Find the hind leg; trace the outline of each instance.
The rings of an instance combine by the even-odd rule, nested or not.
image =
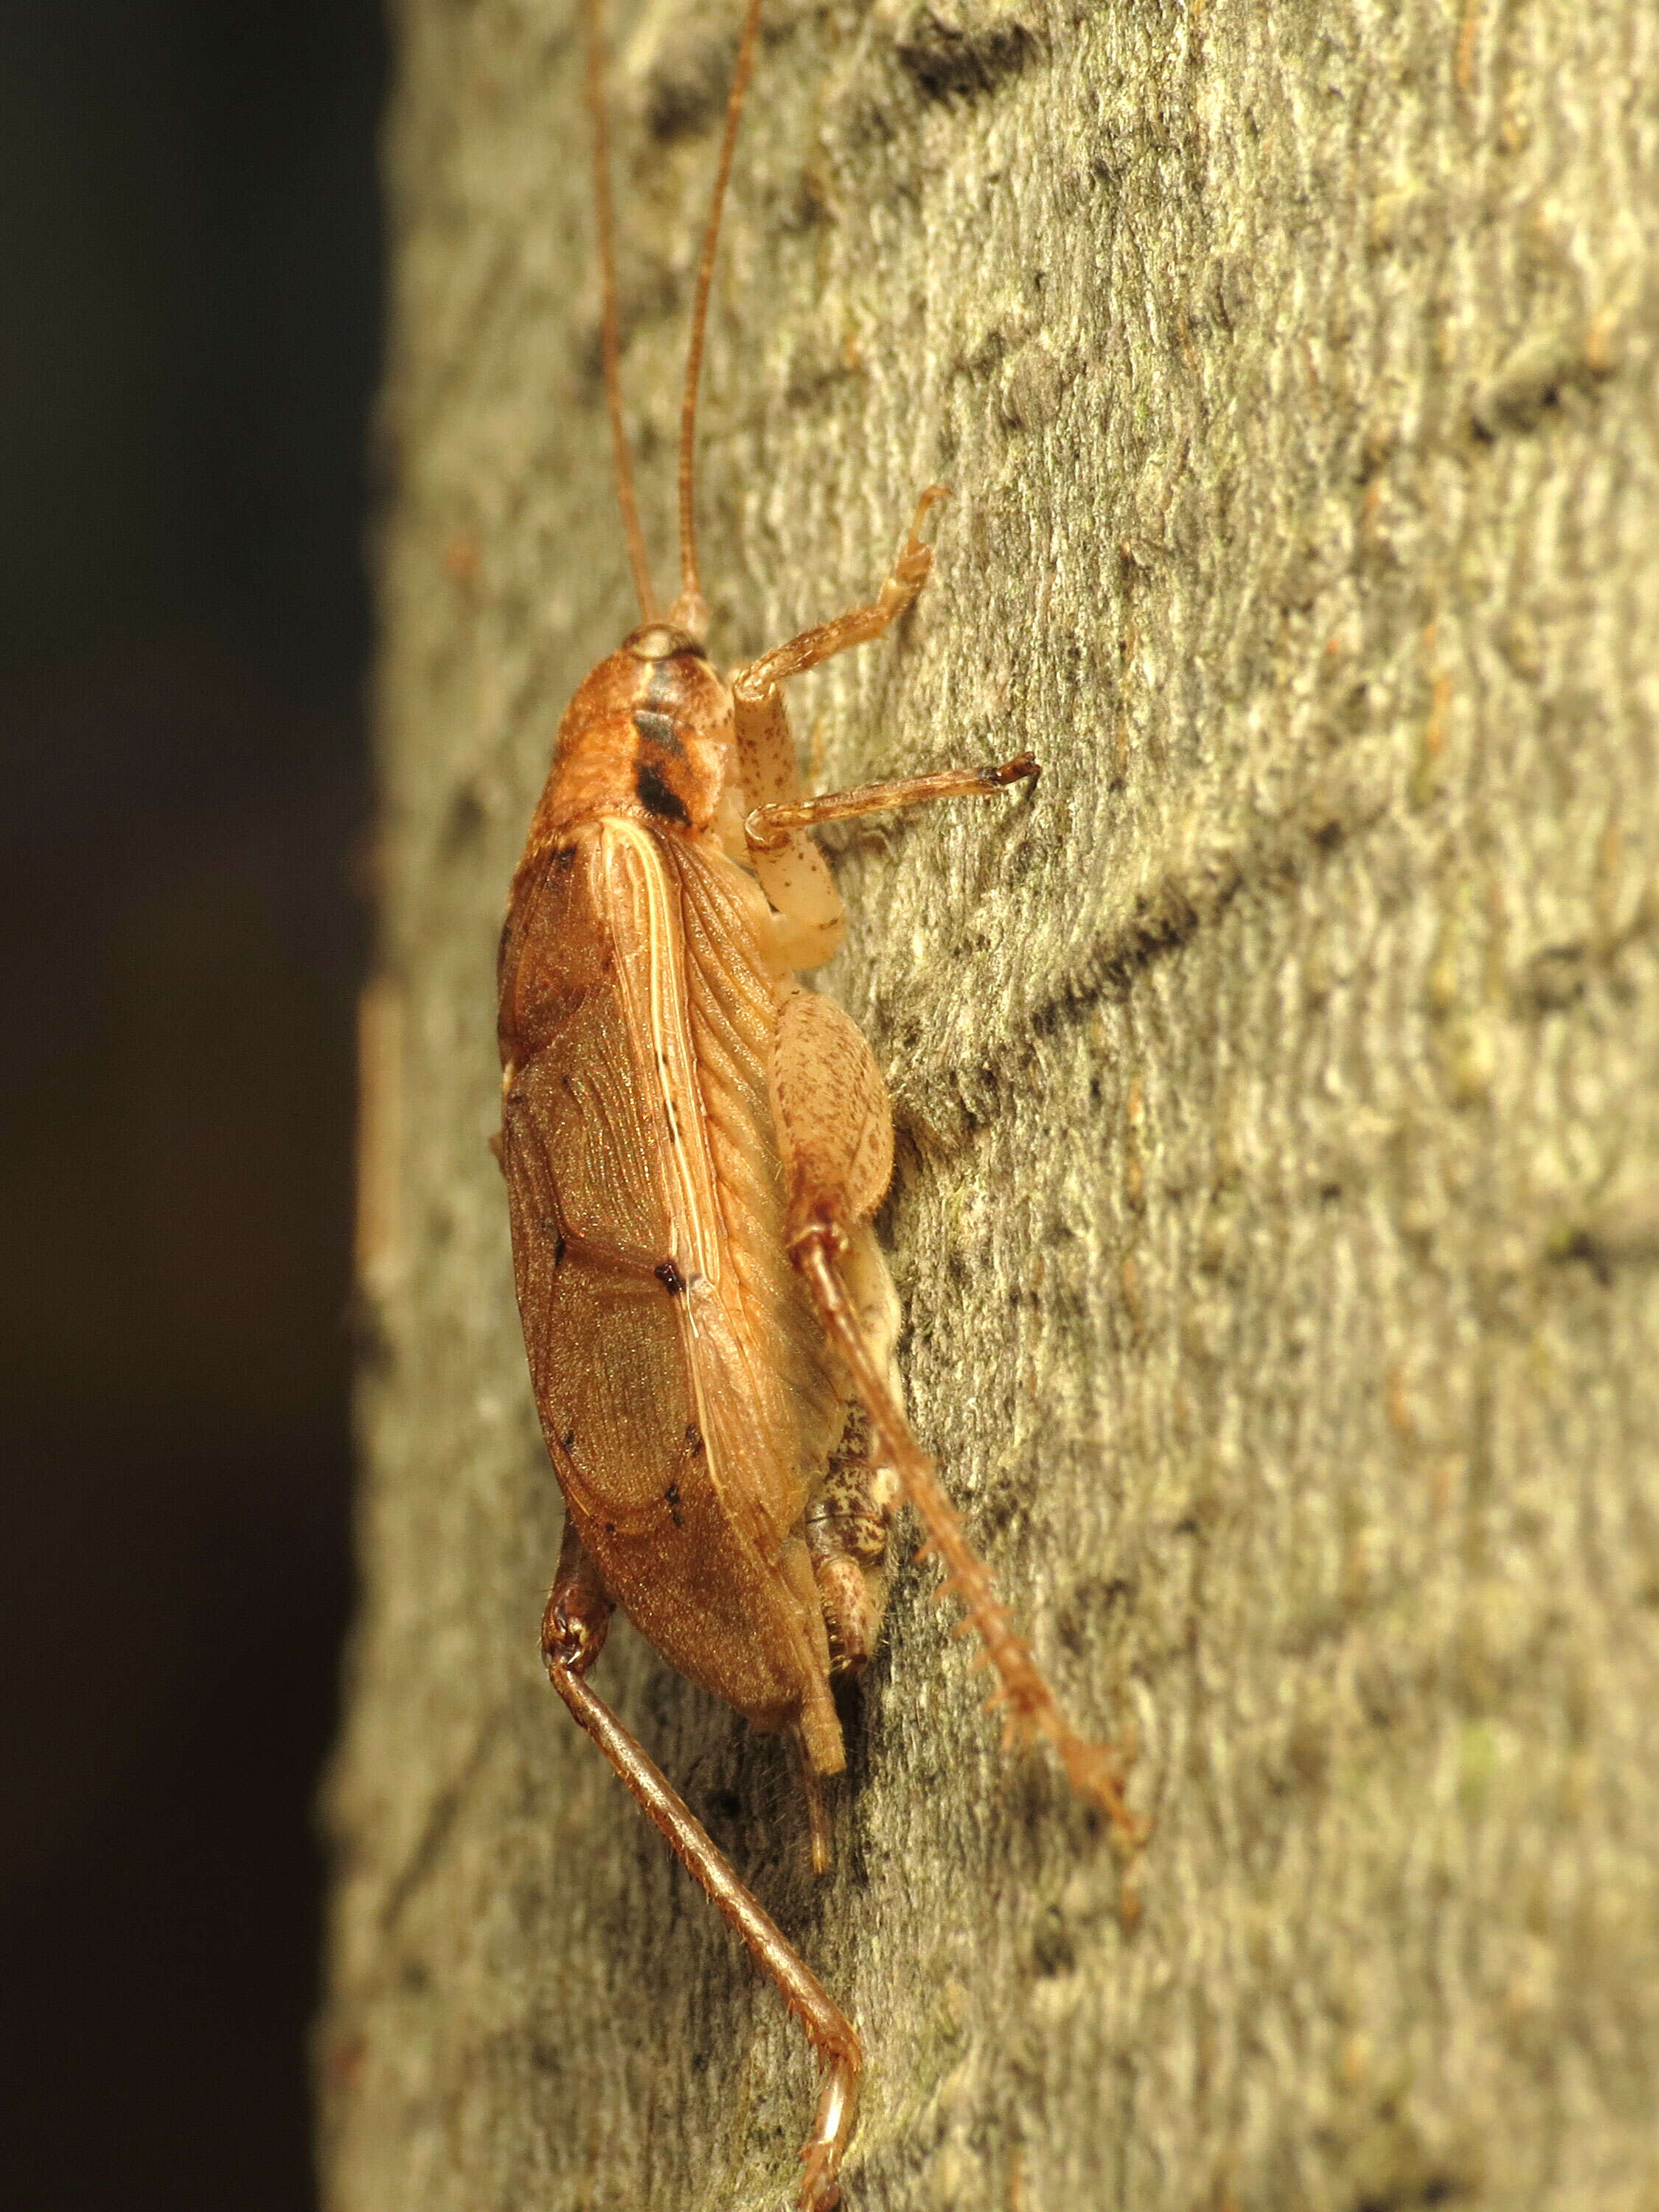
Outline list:
[[[884,1193],[891,1164],[890,1109],[868,1045],[849,1019],[830,1002],[803,988],[787,1000],[779,1018],[772,1086],[787,1188],[786,1233],[791,1256],[867,1415],[880,1460],[893,1471],[946,1568],[945,1588],[958,1595],[998,1680],[997,1700],[1006,1707],[1013,1734],[1044,1736],[1059,1756],[1074,1788],[1102,1808],[1123,1847],[1132,1848],[1141,1840],[1141,1827],[1123,1801],[1124,1755],[1085,1738],[1070,1723],[1001,1602],[929,1460],[911,1431],[890,1376],[890,1347],[871,1326],[860,1272],[869,1240],[868,1219]]]
[[[853,2124],[862,2055],[857,2033],[641,1746],[585,1679],[602,1649],[612,1607],[599,1572],[568,1515],[557,1573],[544,1620],[542,1649],[550,1678],[574,1718],[599,1747],[644,1812],[778,1988],[802,2027],[823,2067],[817,2112],[803,2151],[799,2212],[833,2212],[841,2200],[836,2177]]]

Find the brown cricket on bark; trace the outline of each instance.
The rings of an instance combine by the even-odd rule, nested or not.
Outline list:
[[[586,678],[562,720],[550,772],[512,888],[498,964],[502,1132],[517,1290],[539,1418],[568,1511],[541,1645],[553,1686],[798,2014],[824,2070],[799,2195],[802,2212],[834,2208],[863,2057],[856,2032],[665,1778],[588,1683],[615,1604],[681,1672],[796,1745],[818,1873],[830,1856],[820,1783],[846,1763],[831,1680],[866,1663],[879,1632],[890,1519],[908,1498],[981,1639],[1014,1735],[1046,1736],[1076,1786],[1132,1842],[1121,1753],[1081,1737],[1060,1711],[906,1421],[894,1358],[899,1306],[870,1224],[892,1171],[891,1109],[870,1048],[844,1012],[798,981],[837,948],[845,913],[810,825],[946,797],[992,793],[1037,775],[1030,753],[988,768],[945,771],[805,799],[781,686],[791,677],[885,632],[916,597],[933,562],[920,530],[943,488],[924,489],[902,550],[874,601],[800,634],[723,679],[708,659],[693,514],[696,408],[710,276],[762,0],[745,12],[697,276],[682,409],[679,463],[680,592],[664,615],[653,596],[623,424],[600,0],[585,0],[607,406],[641,625]]]

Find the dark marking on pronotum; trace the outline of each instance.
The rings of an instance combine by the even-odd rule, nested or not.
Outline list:
[[[649,708],[672,708],[680,692],[684,673],[672,664],[684,656],[707,665],[707,659],[687,633],[668,629],[665,635],[672,641],[670,652],[655,659],[650,665],[645,691],[645,704]]]
[[[573,1429],[567,1431],[561,1440],[562,1449],[568,1453],[573,1449],[574,1439],[574,1432]]]
[[[678,1484],[671,1482],[664,1493],[665,1502],[668,1504],[673,1523],[677,1528],[684,1526],[684,1518],[681,1510],[681,1497]]]
[[[638,797],[648,811],[660,818],[672,821],[689,827],[690,817],[683,800],[661,777],[649,761],[641,759],[635,765],[635,787]]]
[[[701,1453],[705,1447],[701,1431],[694,1423],[687,1425],[685,1431],[685,1443],[689,1451],[694,1455]]]
[[[679,1294],[684,1288],[684,1283],[672,1256],[659,1263],[653,1270],[655,1276],[671,1297]]]
[[[556,1268],[561,1266],[566,1255],[567,1249],[566,1240],[562,1233],[556,1234],[554,1247],[554,1265]]]
[[[647,708],[636,708],[632,718],[636,732],[642,740],[672,756],[683,757],[684,750],[672,716]]]

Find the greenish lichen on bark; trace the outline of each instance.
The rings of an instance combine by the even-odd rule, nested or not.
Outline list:
[[[734,659],[860,597],[883,572],[918,485],[948,479],[936,578],[900,637],[811,678],[795,712],[823,786],[1034,747],[1046,768],[1032,797],[835,840],[855,927],[829,980],[873,1039],[898,1103],[902,1162],[885,1222],[910,1316],[905,1367],[917,1423],[1078,1717],[1139,1735],[1138,1801],[1157,1822],[1127,1931],[1109,1850],[1038,1759],[1003,1758],[927,1567],[906,1571],[855,1730],[836,1875],[812,1893],[787,1761],[619,1632],[603,1682],[863,2027],[872,2073],[846,2183],[853,2209],[1649,2207],[1659,2201],[1659,1736],[1652,1720],[1659,1640],[1659,15],[1645,5],[779,5],[769,19],[715,290],[701,504],[717,649]],[[399,246],[387,433],[397,486],[383,545],[384,961],[399,1003],[398,1216],[372,1255],[362,1399],[364,1599],[331,1812],[341,1852],[323,2065],[327,2198],[337,2212],[777,2211],[811,2098],[799,2035],[545,1688],[534,1646],[560,1516],[528,1399],[495,1165],[491,962],[504,891],[565,696],[632,618],[604,441],[575,23],[565,0],[405,0],[387,167]],[[629,404],[665,570],[683,316],[734,13],[694,0],[620,27],[617,81]]]

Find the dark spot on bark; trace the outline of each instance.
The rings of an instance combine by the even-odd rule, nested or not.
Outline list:
[[[1040,55],[1040,40],[1033,27],[1015,17],[1004,15],[969,32],[944,19],[926,5],[918,9],[896,45],[896,58],[919,93],[928,99],[974,98],[994,91],[1000,82],[1021,75]]]
[[[670,1483],[664,1494],[665,1501],[668,1505],[674,1525],[678,1528],[684,1527],[684,1518],[681,1510],[680,1492],[677,1484]]]
[[[633,720],[635,730],[641,739],[673,756],[683,757],[683,749],[672,716],[641,707],[634,712]]]
[[[1528,961],[1516,995],[1524,1011],[1540,1012],[1564,1010],[1583,994],[1589,979],[1590,957],[1587,946],[1577,942],[1543,948]]]
[[[659,817],[690,826],[690,815],[682,799],[662,778],[649,762],[642,759],[635,764],[635,786],[637,795],[648,811]]]
[[[486,824],[485,809],[475,788],[469,783],[462,785],[453,796],[443,825],[440,843],[441,856],[450,862],[460,857],[477,843]]]
[[[562,1265],[566,1255],[567,1249],[566,1240],[562,1234],[556,1232],[554,1245],[554,1265],[556,1269]]]
[[[1072,1973],[1077,1964],[1075,1943],[1059,1906],[1050,1905],[1040,1922],[1033,1944],[1033,1963],[1039,1976],[1053,1978]]]
[[[718,118],[724,106],[731,57],[731,46],[724,37],[695,41],[684,33],[665,48],[648,75],[646,91],[647,126],[657,139],[666,142],[693,134]]]
[[[669,1258],[659,1264],[653,1270],[655,1276],[671,1297],[679,1294],[684,1289],[684,1283],[673,1260]]]
[[[612,1522],[607,1522],[604,1524],[605,1533],[608,1535],[614,1535],[616,1532],[616,1524]]]

